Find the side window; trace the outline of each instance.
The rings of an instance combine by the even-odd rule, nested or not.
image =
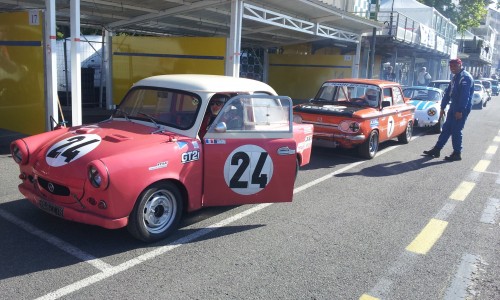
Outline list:
[[[404,102],[403,95],[402,97],[401,91],[398,87],[394,87],[392,88],[393,94],[393,100],[394,104],[403,104]]]
[[[292,123],[290,119],[291,103],[288,98],[282,99],[276,97],[270,98],[263,95],[247,96],[241,95],[230,99],[219,114],[214,122],[216,124],[223,122],[226,124],[227,132],[284,132],[291,131]],[[209,132],[214,132],[215,128],[213,126],[209,128]]]
[[[383,107],[392,106],[393,104],[392,89],[390,88],[384,88],[383,91],[383,96],[382,105]]]

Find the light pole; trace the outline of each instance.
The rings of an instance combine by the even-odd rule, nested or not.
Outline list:
[[[389,35],[392,36],[393,18],[394,6],[394,0],[392,0],[392,3],[391,10],[390,14]]]

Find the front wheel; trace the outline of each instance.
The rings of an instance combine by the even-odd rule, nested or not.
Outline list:
[[[398,141],[405,144],[409,143],[411,139],[413,130],[413,124],[410,120],[407,124],[405,131],[406,132],[404,132],[398,136]]]
[[[442,128],[444,123],[444,115],[443,117],[439,119],[438,123],[434,125],[433,131],[438,134],[442,132]]]
[[[375,130],[371,132],[368,138],[364,143],[360,145],[358,149],[359,155],[363,157],[368,159],[372,159],[376,154],[378,150],[379,142],[379,137],[378,132]]]
[[[131,235],[140,240],[147,242],[153,242],[167,237],[177,226],[180,220],[182,212],[182,200],[180,191],[173,183],[167,182],[163,182],[154,184],[142,192],[137,201],[129,217],[127,228]]]

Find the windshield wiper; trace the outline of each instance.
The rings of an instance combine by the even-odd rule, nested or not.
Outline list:
[[[142,112],[138,112],[138,114],[145,116],[150,119],[151,122],[154,123],[157,128],[161,128],[160,127],[157,122],[156,122],[154,117],[148,114]]]
[[[115,112],[118,112],[122,113],[127,121],[130,121],[129,116],[129,114],[123,110],[119,108],[117,108],[116,107]]]

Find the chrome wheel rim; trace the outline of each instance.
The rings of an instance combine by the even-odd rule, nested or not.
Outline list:
[[[378,142],[377,135],[375,134],[370,137],[369,147],[369,151],[372,156],[375,154],[378,149]]]
[[[149,197],[144,206],[143,213],[143,221],[146,228],[148,232],[155,234],[161,233],[167,229],[173,223],[177,211],[177,207],[175,197],[172,193],[167,190],[158,190]]]

